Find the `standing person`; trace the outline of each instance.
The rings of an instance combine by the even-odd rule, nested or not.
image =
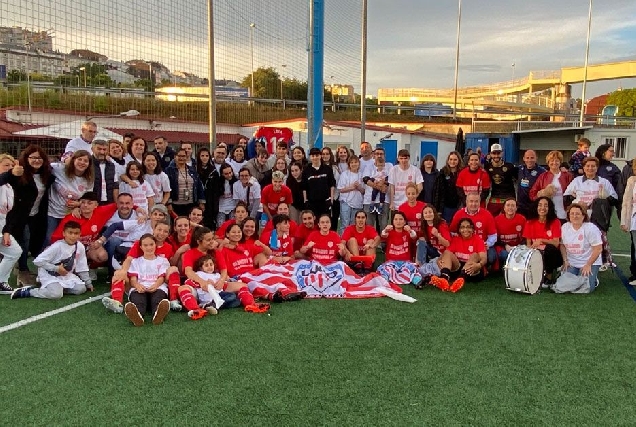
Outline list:
[[[631,238],[630,271],[630,276],[629,281],[632,286],[636,286],[636,158],[629,163],[632,168],[632,175],[627,180],[623,197],[622,206],[622,211],[620,217],[620,226],[623,231],[629,233]]]
[[[290,218],[296,222],[300,222],[300,213],[304,208],[302,186],[302,170],[303,168],[301,163],[294,161],[290,164],[289,170],[290,172],[285,183],[292,193],[292,202],[290,206]]]
[[[166,205],[170,197],[171,188],[170,185],[170,181],[168,177],[163,171],[161,164],[153,153],[146,153],[144,156],[144,162],[143,164],[145,172],[143,178],[152,188],[154,192],[154,200],[155,204],[161,204]]]
[[[305,168],[309,163],[305,151],[302,147],[298,146],[292,150],[292,161],[295,162],[299,163],[301,166],[301,170]]]
[[[94,179],[93,191],[97,196],[100,205],[113,203],[116,199],[119,192],[119,175],[117,175],[117,169],[113,163],[107,159],[108,151],[108,143],[105,139],[97,138],[93,140],[92,151],[93,155]]]
[[[353,156],[348,158],[347,168],[340,175],[338,183],[338,189],[340,193],[340,224],[338,230],[338,234],[342,235],[344,229],[354,223],[356,212],[363,208],[363,201],[364,187],[360,170],[360,162],[357,157]]]
[[[143,168],[140,162],[134,161],[130,161],[126,168],[126,172],[122,179],[120,186],[121,193],[129,193],[133,198],[133,203],[147,212],[154,204],[155,191],[149,183],[144,180]]]
[[[198,174],[201,181],[205,183],[208,177],[212,171],[211,157],[209,149],[206,147],[202,147],[197,154],[196,166],[196,170]]]
[[[116,170],[116,177],[118,177],[125,173],[126,162],[124,158],[124,153],[125,151],[123,143],[114,139],[110,139],[108,142],[108,146],[110,159],[115,166]]]
[[[352,157],[349,150],[344,146],[339,146],[336,151],[336,162],[339,173],[341,174],[348,170],[348,162],[350,157]],[[360,165],[360,171],[362,168]]]
[[[168,288],[166,284],[166,273],[170,266],[168,259],[156,255],[157,239],[151,234],[144,234],[138,242],[144,255],[134,259],[131,263],[128,273],[131,288],[128,295],[129,300],[124,307],[124,312],[127,318],[136,326],[141,326],[145,323],[143,316],[149,312],[153,314],[152,323],[156,325],[162,324],[170,309],[170,303],[168,299]]]
[[[92,157],[88,151],[78,150],[68,159],[66,164],[60,163],[53,164],[53,174],[55,181],[49,192],[48,207],[48,214],[47,227],[44,247],[48,246],[50,241],[50,237],[64,216],[73,209],[79,207],[79,198],[87,191],[93,188],[93,179],[94,169],[92,163]]]
[[[365,171],[368,168],[372,168],[375,163],[376,163],[376,159],[374,155],[377,151],[379,147],[377,147],[375,153],[371,145],[369,142],[363,141],[360,145],[360,155],[361,171]],[[384,152],[383,148],[381,152]]]
[[[495,218],[501,212],[504,204],[507,199],[516,197],[515,188],[515,183],[518,173],[518,168],[512,164],[503,160],[502,146],[499,144],[493,144],[490,153],[490,161],[486,166],[486,170],[490,178],[491,186],[491,194],[488,203],[487,208]]]
[[[526,225],[526,218],[517,212],[517,201],[511,197],[505,201],[502,213],[495,218],[495,222],[497,231],[497,240],[494,247],[497,252],[498,259],[501,266],[505,265],[509,253],[524,240],[522,236]]]
[[[385,161],[385,150],[381,147],[377,147],[374,152],[374,163],[364,168],[361,157],[361,169],[365,186],[365,191],[363,199],[363,209],[367,215],[367,220],[368,224],[375,227],[381,231],[387,226],[389,215],[389,204],[390,200],[387,196],[388,190],[388,175],[393,165]]]
[[[233,187],[233,199],[237,202],[245,202],[249,216],[256,218],[260,209],[261,201],[261,189],[260,185],[257,181],[252,179],[249,169],[244,167],[239,170],[238,177],[238,181],[234,182]]]
[[[192,143],[190,142],[181,141],[180,145],[180,149],[183,149],[186,153],[186,163],[188,167],[195,168],[196,163],[196,159],[194,157],[194,151],[192,145]]]
[[[523,231],[523,237],[527,246],[534,249],[538,249],[541,253],[543,258],[545,281],[546,285],[552,284],[557,278],[553,275],[556,269],[562,265],[563,261],[559,248],[562,234],[561,224],[556,215],[554,204],[550,198],[546,197],[540,197],[534,203]]]
[[[29,271],[27,260],[29,252],[36,258],[42,250],[46,232],[49,189],[55,180],[48,157],[42,148],[36,145],[29,145],[20,155],[19,163],[10,170],[0,175],[0,185],[9,184],[13,190],[13,206],[6,214],[6,223],[2,229],[3,235],[8,234],[18,241],[22,249],[22,254],[19,259],[18,266],[17,282],[19,286],[31,285],[35,283],[35,275]]]
[[[532,203],[530,192],[537,179],[547,170],[538,164],[537,163],[537,158],[535,150],[526,150],[523,156],[523,164],[518,168],[517,185],[517,210],[521,215],[526,216],[530,210],[530,207]]]
[[[203,186],[205,190],[205,198],[208,202],[204,214],[204,224],[212,229],[216,229],[220,224],[217,224],[217,219],[219,215],[219,205],[222,198],[227,196],[226,189],[226,177],[223,177],[222,170],[227,172],[226,166],[230,166],[225,162],[226,154],[226,147],[219,144],[215,147],[209,175],[203,182]],[[234,179],[232,170],[231,178],[229,174],[226,176],[232,180]],[[232,189],[230,186],[230,195]],[[225,202],[231,202],[231,199]]]
[[[423,179],[423,185],[422,190],[416,199],[427,204],[432,204],[434,199],[434,194],[435,186],[439,172],[436,167],[436,158],[431,154],[426,154],[422,160],[420,167],[420,169]]]
[[[433,204],[442,217],[447,223],[451,222],[454,215],[460,208],[462,203],[458,195],[456,183],[459,172],[463,167],[463,163],[459,152],[453,151],[448,156],[445,164],[438,175],[435,183]]]
[[[624,186],[623,184],[620,170],[612,161],[615,155],[615,150],[612,144],[602,144],[596,149],[595,156],[599,161],[598,176],[607,179],[612,185],[618,196],[618,201],[619,207],[622,203],[622,199],[624,191]],[[617,215],[620,220],[620,206],[617,210]]]
[[[324,147],[321,152],[321,159],[324,165],[331,167],[333,172],[334,178],[336,185],[333,195],[331,210],[331,226],[333,231],[337,231],[340,215],[340,209],[339,192],[337,188],[337,184],[339,180],[340,176],[340,171],[336,162],[332,151],[330,147]]]
[[[572,173],[561,170],[561,166],[563,159],[563,154],[559,151],[551,151],[546,155],[546,160],[549,170],[539,176],[529,192],[529,196],[532,201],[536,200],[540,197],[547,197],[551,198],[555,206],[557,216],[561,221],[562,224],[566,222],[566,212],[564,198],[564,193],[573,179]]]
[[[7,214],[13,207],[14,203],[14,191],[9,183],[0,185],[0,224],[3,230],[2,242],[0,244],[0,254],[3,256],[0,262],[0,294],[11,294],[14,290],[8,283],[9,277],[13,267],[20,257],[22,253],[22,249],[14,237],[8,231],[4,231]],[[7,154],[0,154],[0,174],[6,174],[17,165],[14,158]],[[21,168],[18,164],[18,170]]]
[[[147,151],[147,143],[143,138],[139,137],[134,137],[130,144],[129,143],[127,153],[124,158],[127,164],[134,160],[143,165],[143,159],[144,155]]]
[[[64,162],[72,156],[74,152],[81,150],[90,152],[92,147],[92,143],[97,133],[97,125],[91,121],[87,121],[81,124],[81,135],[69,141],[66,146],[61,160]]]
[[[333,169],[329,166],[323,164],[321,160],[321,149],[313,147],[310,151],[310,156],[311,164],[303,170],[303,199],[307,208],[312,210],[317,217],[323,214],[330,214],[335,194],[335,188],[336,182],[333,173]]]
[[[247,163],[245,156],[245,147],[238,145],[233,149],[227,162],[231,165],[235,175],[238,176],[240,169],[244,167]]]
[[[288,174],[288,169],[287,164],[285,160],[278,157],[275,161],[273,169],[271,169],[265,172],[261,181],[259,181],[261,188],[264,188],[272,183],[272,176],[274,172],[278,171],[283,174],[283,180],[286,181]]]
[[[480,155],[480,152],[469,154],[467,167],[466,167],[459,172],[456,182],[456,187],[460,200],[465,200],[468,193],[475,193],[479,194],[482,202],[482,206],[485,206],[485,202],[490,192],[491,183],[489,175],[482,167]]]
[[[247,162],[246,167],[250,170],[251,176],[255,178],[259,183],[263,180],[266,171],[270,169],[267,164],[269,154],[266,149],[262,149],[257,152],[257,156],[253,158]]]
[[[418,195],[422,191],[423,185],[423,178],[421,172],[417,167],[410,165],[410,151],[403,149],[398,152],[398,164],[391,169],[388,176],[389,188],[390,207],[391,211],[395,210],[407,200],[406,195],[406,187],[408,183],[415,183]]]
[[[222,188],[218,203],[218,211],[216,220],[217,228],[226,221],[234,216],[234,211],[237,202],[233,197],[233,185],[237,182],[237,178],[234,175],[232,167],[228,164],[224,164],[220,169],[220,173],[222,178],[221,186]]]
[[[168,144],[164,136],[158,136],[154,138],[154,150],[151,152],[154,154],[161,165],[162,170],[168,167],[169,164],[173,161],[175,156],[175,152]]]
[[[168,210],[175,213],[178,216],[187,216],[192,206],[198,204],[205,212],[205,195],[202,184],[196,171],[187,166],[187,155],[184,149],[180,149],[176,154],[174,161],[165,171],[169,179],[171,189],[170,198],[168,201]]]
[[[275,154],[271,155],[267,161],[267,165],[268,169],[273,169],[275,164],[278,159],[281,159],[285,161],[285,164],[289,164],[291,159],[288,156],[288,146],[287,142],[283,141],[279,141],[276,146]]]
[[[65,224],[63,233],[64,238],[47,247],[33,262],[38,268],[38,278],[41,285],[39,289],[29,285],[15,289],[11,295],[11,299],[31,297],[50,299],[61,299],[64,294],[70,294],[79,295],[84,293],[88,290],[93,291],[93,286],[90,278],[85,246],[79,241],[80,235],[80,225],[72,220]]]

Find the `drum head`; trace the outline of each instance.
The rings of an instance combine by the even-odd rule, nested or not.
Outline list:
[[[544,269],[543,258],[541,253],[539,250],[533,249],[531,255],[529,259],[528,272],[528,276],[526,280],[527,287],[530,294],[535,294],[540,288],[543,277]]]
[[[504,275],[507,289],[512,291],[533,294],[539,290],[543,274],[543,261],[541,253],[538,250],[530,248],[524,245],[521,245],[514,248],[509,254],[504,268],[505,272]]]

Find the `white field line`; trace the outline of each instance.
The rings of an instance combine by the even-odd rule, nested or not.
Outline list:
[[[100,300],[104,297],[110,295],[110,293],[105,293],[100,295],[89,298],[63,307],[40,314],[32,316],[23,320],[1,327],[0,328],[0,334],[10,331],[29,324],[67,311],[69,311],[84,305]]]

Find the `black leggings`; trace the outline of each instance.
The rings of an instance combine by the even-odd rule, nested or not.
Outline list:
[[[159,304],[163,299],[167,299],[168,297],[164,291],[158,288],[155,292],[149,293],[139,293],[135,291],[130,292],[129,297],[129,301],[135,304],[141,316],[143,316],[148,313],[154,314]]]
[[[547,243],[545,249],[541,251],[543,257],[544,267],[544,271],[549,274],[550,274],[559,267],[563,265],[563,259],[560,250],[555,246]]]

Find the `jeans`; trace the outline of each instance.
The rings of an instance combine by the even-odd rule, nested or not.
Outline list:
[[[455,214],[455,213],[460,209],[456,208],[443,207],[442,212],[441,214],[443,219],[447,222],[448,225],[450,225]]]
[[[495,248],[494,246],[487,249],[487,263],[489,267],[493,265],[495,262],[497,258],[497,253]]]
[[[499,264],[500,269],[502,269],[506,264],[506,263],[509,253],[504,247],[498,254]]]
[[[418,239],[416,243],[416,262],[418,265],[422,265],[426,263],[430,260],[439,257],[440,255],[439,251],[434,247],[430,245],[424,240],[420,240]]]
[[[43,246],[43,250],[49,246],[50,246],[51,241],[51,237],[53,233],[56,229],[62,220],[62,218],[56,218],[49,216],[47,216],[47,226],[46,235]]]
[[[113,236],[112,235],[104,245],[104,249],[105,249],[108,255],[107,267],[109,276],[113,276],[112,275],[114,271],[113,264],[113,257],[116,250],[118,246],[119,246],[124,242],[121,238]]]
[[[370,204],[363,205],[363,209],[367,216],[367,224],[375,227],[379,234],[384,229],[388,223],[389,213],[389,205],[385,203],[381,206],[383,206],[382,214],[376,214],[370,212],[371,206]]]
[[[4,244],[0,243],[0,253],[4,256],[0,262],[0,283],[4,283],[8,281],[11,271],[21,255],[23,250],[14,237],[10,236],[10,246],[4,246]]]
[[[340,218],[338,232],[339,235],[342,235],[344,229],[350,225],[354,224],[355,214],[358,210],[361,210],[361,208],[356,208],[352,207],[342,200],[340,203]]]
[[[630,232],[631,244],[630,252],[631,256],[630,269],[631,276],[636,277],[636,230]]]
[[[591,274],[589,275],[590,293],[594,291],[597,285],[597,279],[600,266],[598,265],[591,265]],[[576,267],[568,266],[567,271],[568,272],[578,276],[580,275],[581,269]]]

